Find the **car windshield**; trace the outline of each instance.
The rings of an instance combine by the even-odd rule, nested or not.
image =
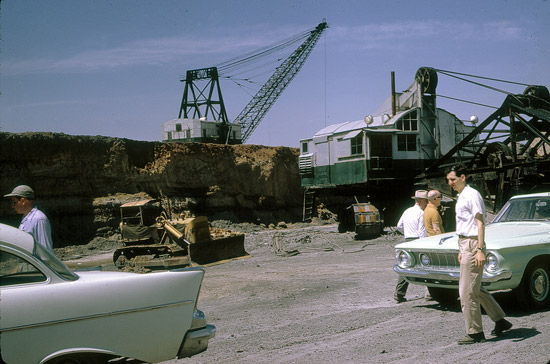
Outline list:
[[[518,221],[550,221],[550,196],[543,197],[533,197],[516,199],[508,201],[493,221],[493,223],[497,222]]]
[[[35,244],[34,250],[33,254],[44,262],[48,266],[57,274],[61,277],[68,280],[75,280],[79,277],[75,274],[63,263],[52,253],[39,244]]]

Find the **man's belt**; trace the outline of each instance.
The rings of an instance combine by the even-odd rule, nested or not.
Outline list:
[[[477,234],[476,236],[469,236],[459,235],[457,236],[461,239],[473,239],[477,240],[478,238]]]

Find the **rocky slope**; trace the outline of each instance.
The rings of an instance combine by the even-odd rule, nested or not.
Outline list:
[[[194,143],[189,144],[148,142],[98,136],[76,136],[54,133],[0,133],[0,193],[7,194],[18,184],[28,184],[36,190],[38,206],[51,218],[56,246],[87,242],[97,234],[108,234],[115,229],[119,221],[118,208],[121,203],[142,198],[167,198],[174,212],[189,211],[195,214],[207,215],[211,219],[224,219],[236,222],[246,221],[267,223],[300,218],[302,197],[297,161],[299,152],[296,148],[249,145],[225,145]],[[20,218],[12,210],[6,198],[0,206],[0,221],[16,225]]]

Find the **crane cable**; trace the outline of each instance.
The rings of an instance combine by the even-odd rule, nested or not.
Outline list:
[[[441,95],[439,94],[435,94],[435,96],[452,100],[462,102],[471,104],[485,107],[489,108],[498,109],[498,107],[493,106],[475,102],[467,100],[456,98],[448,96]]]
[[[220,76],[232,80],[232,76],[237,75],[243,68],[257,63],[272,55],[282,51],[286,49],[308,37],[315,28],[312,28],[303,32],[266,47],[247,53],[243,56],[233,58],[219,63],[214,66],[218,68]],[[279,63],[283,58],[279,58],[271,61],[263,65],[256,66],[255,69],[264,67],[271,63]],[[255,75],[256,76],[241,79],[241,81],[246,81],[252,83],[251,78],[259,76]]]
[[[469,74],[451,71],[438,69],[433,69],[437,72],[447,76],[483,87],[498,92],[508,95],[513,96],[516,94],[494,87],[470,80],[466,78],[460,77],[458,75],[462,76],[482,79],[486,80],[499,82],[518,85],[525,86],[531,86],[528,84],[487,77]],[[453,100],[471,104],[496,109],[498,109],[498,107],[493,106],[474,102],[442,95],[437,94],[436,96]]]
[[[310,31],[306,31],[299,34],[290,38],[284,40],[280,42],[267,47],[261,48],[257,50],[250,52],[240,57],[236,57],[232,59],[218,63],[216,66],[221,73],[227,72],[231,69],[241,66],[245,65],[251,62],[271,55],[289,47],[299,41],[310,35]]]
[[[484,79],[487,80],[513,84],[524,86],[531,86],[528,84],[498,79],[481,76],[474,75],[470,74],[462,73],[451,71],[438,69],[434,69],[435,71],[446,75],[452,77],[456,77],[449,74],[454,74],[468,77]],[[464,79],[462,79],[468,81],[470,80]]]

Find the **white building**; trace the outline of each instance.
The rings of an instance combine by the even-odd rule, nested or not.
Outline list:
[[[241,125],[232,123],[226,124],[216,121],[211,121],[199,119],[183,119],[173,119],[164,123],[163,122],[162,139],[163,142],[179,141],[182,142],[213,142],[227,144],[241,144]]]

